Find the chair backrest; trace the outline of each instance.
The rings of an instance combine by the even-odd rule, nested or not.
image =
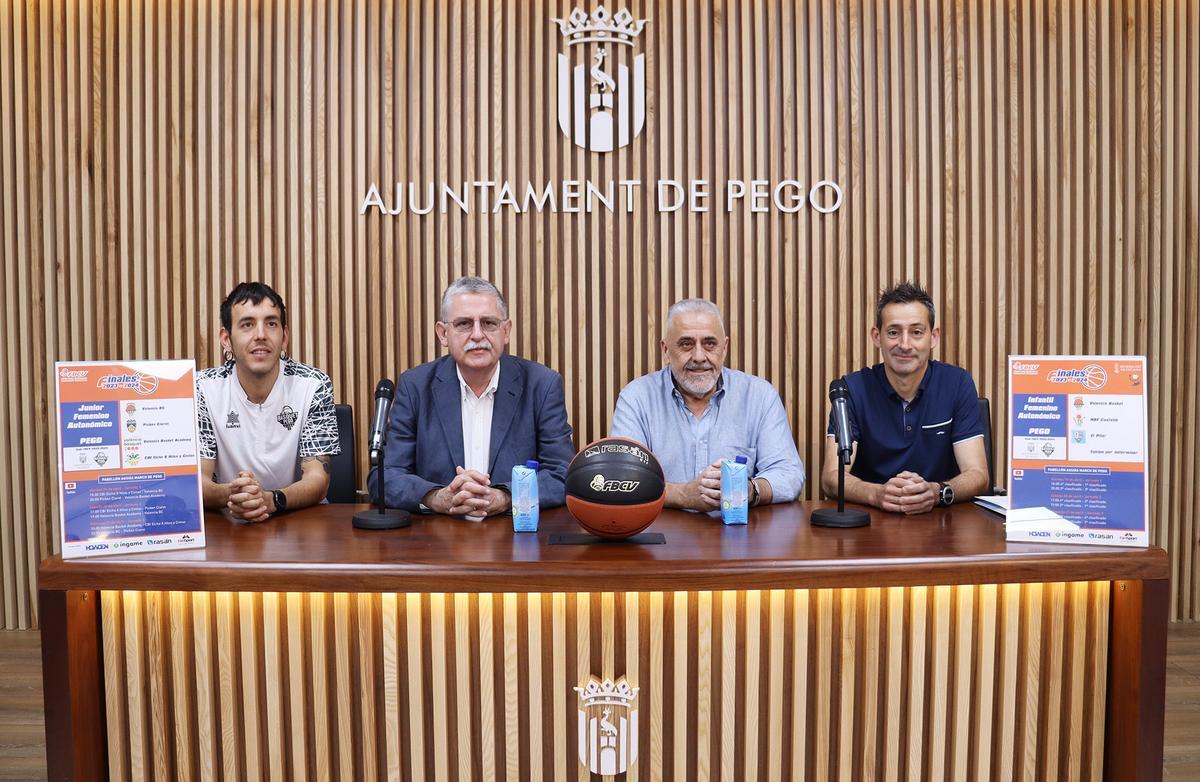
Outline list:
[[[357,473],[357,452],[355,446],[355,438],[352,405],[337,404],[335,410],[339,433],[340,453],[332,458],[330,484],[326,499],[331,503],[357,503],[358,478]]]
[[[988,480],[988,493],[995,493],[996,484],[994,476],[993,453],[992,443],[993,443],[992,423],[990,411],[990,401],[986,398],[978,398],[978,410],[984,431],[984,444],[987,462]]]

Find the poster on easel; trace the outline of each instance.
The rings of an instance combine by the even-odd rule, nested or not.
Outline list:
[[[1008,527],[1008,540],[1030,540],[1103,545],[1148,546],[1149,520],[1147,406],[1145,356],[1009,356],[1010,445],[1009,449],[1010,511],[1023,511],[1034,521]],[[1047,524],[1037,524],[1043,510]]]
[[[195,361],[189,360],[122,362],[57,362],[55,368],[61,544],[63,558],[146,551],[204,547],[205,541],[195,396]]]

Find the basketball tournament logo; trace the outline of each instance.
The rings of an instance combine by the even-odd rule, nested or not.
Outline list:
[[[586,686],[573,688],[579,695],[578,720],[578,751],[581,764],[594,774],[609,775],[624,773],[637,758],[638,732],[637,709],[632,706],[639,689],[630,685],[624,675],[615,681],[591,676]]]
[[[1104,387],[1108,380],[1106,371],[1102,366],[1095,364],[1090,364],[1080,369],[1054,369],[1046,376],[1049,382],[1058,384],[1067,383],[1077,383],[1089,390],[1098,390]]]
[[[621,53],[630,52],[648,20],[637,20],[626,8],[612,14],[601,4],[591,15],[576,7],[566,19],[554,18],[567,45],[567,53],[558,54],[557,116],[560,129],[577,146],[595,152],[609,152],[625,146],[643,130],[645,122],[645,53],[633,55],[632,67],[619,62]],[[590,53],[590,61],[572,65],[571,52]],[[593,49],[581,44],[598,44]]]
[[[113,374],[105,375],[98,380],[97,387],[104,390],[130,389],[141,395],[149,395],[157,390],[159,383],[158,378],[141,372],[136,372],[131,374]]]

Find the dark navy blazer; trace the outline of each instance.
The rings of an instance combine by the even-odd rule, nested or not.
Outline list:
[[[464,461],[461,388],[453,358],[448,355],[401,373],[390,415],[385,461],[386,506],[415,510],[429,491],[449,484]],[[489,475],[493,486],[508,488],[512,467],[535,458],[539,463],[539,498],[541,507],[561,506],[565,500],[564,485],[567,466],[575,453],[566,414],[562,376],[538,363],[505,354],[500,359],[500,374],[494,400],[489,451]],[[377,474],[373,468],[367,483],[373,497],[378,497]]]

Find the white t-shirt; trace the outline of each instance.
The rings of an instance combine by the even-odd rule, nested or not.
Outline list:
[[[200,456],[204,459],[217,459],[217,482],[229,483],[243,470],[253,471],[266,491],[285,488],[298,480],[301,474],[299,461],[307,457],[339,454],[340,448],[331,379],[320,370],[290,359],[281,359],[279,375],[267,399],[261,404],[251,403],[240,383],[233,362],[198,372],[196,383]]]

